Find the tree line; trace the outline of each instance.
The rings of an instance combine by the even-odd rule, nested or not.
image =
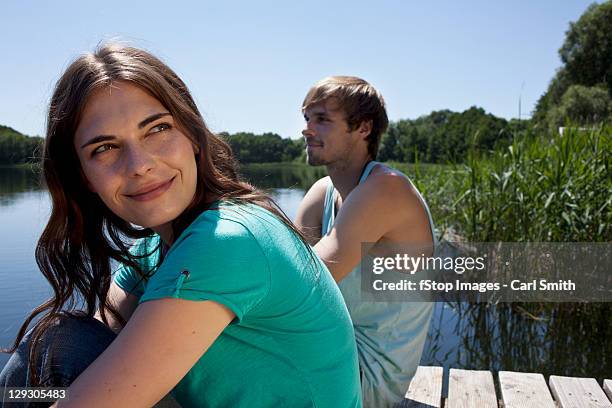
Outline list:
[[[36,163],[40,154],[44,139],[40,137],[29,137],[7,126],[0,125],[0,165],[13,165],[29,163]]]

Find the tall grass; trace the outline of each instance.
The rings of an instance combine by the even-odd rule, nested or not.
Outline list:
[[[509,147],[485,155],[472,148],[465,164],[448,166],[422,176],[416,171],[417,186],[425,193],[442,234],[450,227],[472,242],[505,241],[594,242],[609,241],[612,237],[612,125],[588,131],[571,130],[562,136],[557,134],[545,135],[532,133],[516,137]]]

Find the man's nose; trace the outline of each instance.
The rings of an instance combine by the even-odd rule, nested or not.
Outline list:
[[[140,176],[144,175],[152,169],[153,169],[155,161],[152,154],[142,147],[136,146],[126,146],[125,148],[127,172],[129,176]]]
[[[310,121],[307,121],[306,120],[304,129],[302,131],[302,135],[305,137],[314,135],[314,132],[310,124]]]

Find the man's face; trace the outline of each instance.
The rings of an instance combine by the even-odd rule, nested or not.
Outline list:
[[[323,102],[311,106],[304,110],[305,127],[302,133],[305,138],[308,164],[313,166],[322,165],[328,165],[343,161],[348,161],[358,143],[365,143],[358,130],[350,131],[344,113],[334,98],[331,98]]]

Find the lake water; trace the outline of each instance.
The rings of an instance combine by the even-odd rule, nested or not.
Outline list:
[[[612,377],[612,309],[609,304],[501,304],[496,306],[460,303],[453,304],[437,303],[431,324],[421,364],[459,368],[519,371],[561,375],[592,377],[599,379]],[[0,168],[0,346],[5,347],[11,344],[19,327],[31,310],[51,295],[50,287],[38,269],[34,259],[34,247],[49,215],[49,199],[46,191],[40,188],[37,175],[26,169]],[[243,169],[244,176],[254,184],[269,191],[289,217],[293,218],[306,189],[319,177],[324,175],[324,169],[304,166],[250,166]],[[8,355],[0,353],[0,368],[8,361]]]

